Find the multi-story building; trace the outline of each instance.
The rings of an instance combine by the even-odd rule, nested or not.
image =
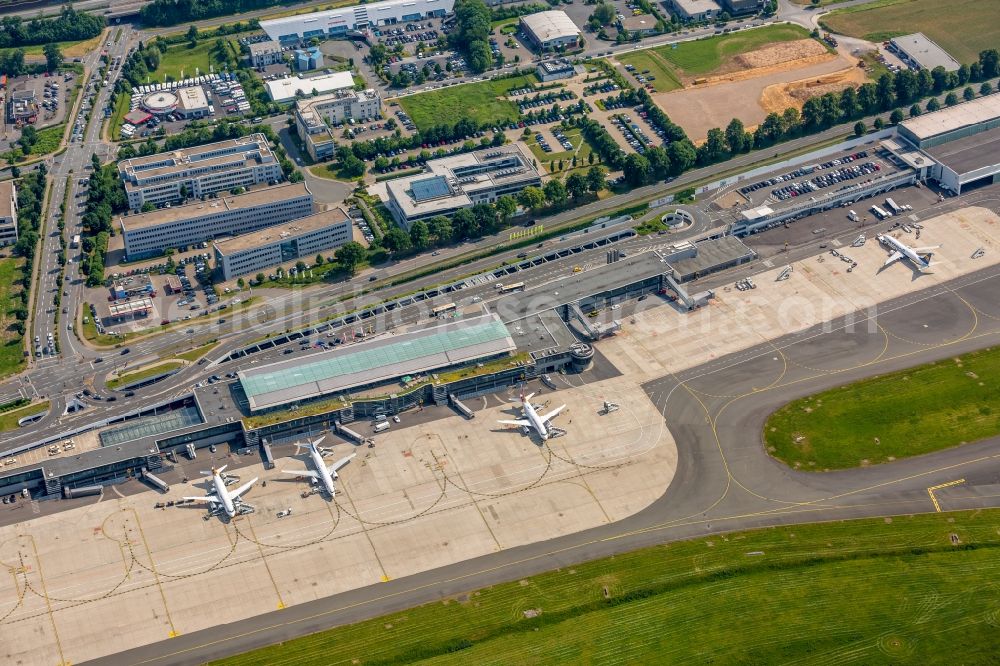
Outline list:
[[[9,93],[9,100],[7,110],[7,121],[13,124],[30,123],[34,123],[37,119],[39,109],[34,89],[16,90]]]
[[[377,91],[372,88],[364,91],[342,90],[335,93],[298,101],[295,110],[296,129],[313,161],[332,157],[334,150],[333,134],[327,125],[338,125],[349,120],[362,121],[382,117],[382,101]]]
[[[397,223],[408,229],[416,220],[425,220],[439,215],[448,216],[463,208],[468,208],[480,203],[489,203],[504,195],[514,195],[529,186],[541,185],[540,176],[531,159],[517,144],[498,148],[492,148],[428,161],[427,166],[430,172],[387,181],[388,207]]]
[[[294,54],[295,58],[296,69],[300,71],[306,71],[320,68],[324,66],[324,57],[322,52],[317,45],[306,49],[297,49]]]
[[[265,85],[272,100],[279,103],[288,102],[300,97],[316,96],[338,91],[354,89],[355,83],[351,71],[338,71],[311,77],[291,76],[268,81]]]
[[[13,180],[0,181],[0,246],[14,244],[18,241],[17,216],[17,190]]]
[[[253,134],[245,137],[120,161],[118,165],[119,174],[124,182],[130,208],[137,210],[147,203],[157,205],[181,200],[182,187],[188,197],[199,197],[240,187],[247,188],[264,183],[273,184],[283,179],[281,166],[262,134]]]
[[[427,18],[442,17],[453,11],[454,0],[385,0],[381,2],[374,2],[336,9],[262,21],[260,26],[272,40],[283,42],[301,42],[314,37],[344,37],[348,32],[365,30],[371,27],[416,21]]]
[[[255,231],[312,214],[313,196],[303,182],[270,187],[261,187],[245,194],[225,197],[192,204],[121,217],[119,223],[128,260],[156,255],[166,250],[203,242],[224,236],[232,236]]]
[[[254,68],[259,68],[278,63],[283,61],[281,44],[276,41],[270,40],[261,42],[253,43],[248,46],[249,54],[249,62]]]
[[[240,236],[216,241],[214,247],[216,265],[225,280],[230,280],[242,275],[252,274],[289,261],[304,260],[311,265],[316,255],[343,245],[352,239],[352,221],[342,209],[336,208]]]

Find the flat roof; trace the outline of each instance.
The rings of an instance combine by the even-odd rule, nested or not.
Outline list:
[[[924,150],[939,162],[948,167],[960,175],[991,166],[996,166],[1000,169],[1000,127],[938,145]]]
[[[259,55],[281,51],[281,46],[279,42],[272,40],[266,40],[266,41],[251,43],[248,48],[251,56]]]
[[[193,86],[180,89],[175,91],[178,97],[180,106],[187,110],[208,108],[208,101],[202,86]]]
[[[298,401],[343,392],[356,387],[379,383],[410,375],[515,351],[516,347],[506,327],[494,313],[470,319],[458,321],[314,354],[302,359],[294,359],[239,371],[238,376],[252,411],[276,407]]]
[[[931,70],[939,66],[943,67],[946,71],[955,71],[959,69],[961,64],[937,44],[921,32],[892,38],[891,42],[911,59],[922,67]]]
[[[304,95],[311,95],[314,89],[321,93],[347,88],[352,88],[355,84],[353,76],[350,71],[341,71],[310,78],[289,77],[266,82],[269,94],[274,101],[283,101],[295,98],[299,91]]]
[[[153,305],[151,298],[141,298],[121,303],[112,303],[109,307],[110,316],[119,316],[125,314],[130,314],[146,310],[152,309]]]
[[[558,10],[550,10],[527,15],[521,17],[522,24],[540,41],[544,42],[565,37],[575,37],[580,35],[580,29],[565,12]]]
[[[642,14],[636,15],[626,16],[618,21],[626,31],[649,30],[655,30],[657,23],[656,17],[650,14]]]
[[[721,9],[718,3],[713,0],[671,0],[671,3],[679,7],[685,12],[690,15],[705,13],[712,11],[720,11]]]
[[[218,240],[214,242],[215,249],[224,256],[230,254],[275,243],[289,240],[320,229],[349,222],[350,218],[340,207],[324,211],[283,224],[269,227],[250,233]]]
[[[494,309],[507,324],[533,316],[562,305],[568,304],[621,286],[624,275],[633,283],[668,272],[668,267],[655,253],[645,252],[638,255],[565,277],[555,282],[508,295],[498,300]]]
[[[929,138],[964,127],[989,121],[1000,117],[1000,93],[981,97],[933,112],[923,114],[915,118],[905,120],[900,124],[919,139],[923,140]]]
[[[0,181],[0,217],[14,217],[14,194],[15,188],[13,180]]]
[[[668,261],[668,265],[672,268],[677,276],[686,276],[695,273],[706,273],[714,270],[718,267],[747,256],[754,256],[754,252],[738,238],[729,235],[718,238],[702,241],[694,244],[697,252],[695,256],[674,261]]]
[[[286,183],[273,186],[262,186],[240,195],[230,195],[195,203],[119,217],[122,228],[127,231],[133,231],[186,219],[192,219],[218,212],[258,206],[271,202],[290,199],[311,194],[304,182],[298,183]]]
[[[151,155],[131,158],[119,162],[118,167],[119,172],[142,171],[149,165],[159,164],[165,161],[171,160],[175,162],[175,168],[187,165],[180,162],[200,161],[200,156],[207,153],[211,153],[228,147],[237,148],[243,148],[247,151],[259,149],[271,153],[265,136],[260,133],[254,133],[246,136],[190,147],[156,153]]]

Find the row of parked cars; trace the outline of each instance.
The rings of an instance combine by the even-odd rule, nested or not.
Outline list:
[[[410,117],[405,112],[401,110],[397,110],[395,114],[400,123],[409,131],[415,131],[416,129],[415,125]]]
[[[824,173],[804,182],[794,182],[786,186],[772,190],[771,194],[776,198],[783,201],[793,197],[812,192],[863,176],[877,173],[882,168],[874,162],[867,162],[863,164],[840,168],[835,171]]]
[[[818,170],[828,169],[858,160],[867,158],[869,154],[867,149],[859,152],[819,164],[802,166],[797,170],[749,185],[742,187],[739,191],[744,194],[748,194],[757,190],[783,182],[792,180],[815,172]]]

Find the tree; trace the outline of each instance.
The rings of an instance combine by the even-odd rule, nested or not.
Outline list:
[[[576,201],[580,199],[586,195],[588,188],[587,177],[578,171],[575,171],[568,176],[565,185],[567,193]]]
[[[421,220],[416,220],[410,228],[410,240],[413,247],[419,250],[425,249],[430,244],[430,235],[427,223]]]
[[[365,258],[367,253],[364,247],[355,241],[351,241],[338,248],[335,252],[335,259],[344,269],[350,275],[354,275],[358,266]]]
[[[443,245],[451,241],[452,237],[452,223],[447,217],[441,216],[437,216],[430,219],[428,223],[429,232],[433,237],[438,245]]]
[[[184,183],[182,183],[179,189],[179,197],[182,199],[186,199],[189,195],[189,191],[187,185]]]
[[[963,91],[963,97],[965,101],[970,101],[974,99],[976,95],[975,92],[971,86],[966,86]]]
[[[46,66],[48,72],[56,72],[64,60],[58,44],[51,42],[44,46],[43,51],[46,61]]]
[[[186,37],[192,47],[197,44],[198,36],[198,28],[194,25],[190,25],[188,31],[187,29]]]
[[[741,120],[737,118],[733,118],[728,125],[725,131],[725,138],[729,151],[734,154],[743,152],[746,147],[744,142],[745,140],[745,127]],[[853,91],[853,88],[848,89]]]
[[[528,186],[517,195],[518,202],[524,207],[533,210],[543,206],[545,199],[545,195],[541,189],[533,186]]]
[[[512,195],[503,195],[497,199],[494,205],[501,220],[505,222],[511,218],[517,212],[517,201]]]
[[[365,172],[365,163],[352,153],[341,160],[341,171],[346,178],[357,178],[363,176]]]
[[[867,128],[864,122],[858,121],[854,126],[853,130],[856,137],[861,137],[867,132]]]
[[[881,117],[876,117],[873,123],[873,128],[877,131],[883,129],[884,123]]]
[[[667,150],[671,165],[671,173],[675,175],[679,175],[693,166],[697,158],[696,150],[690,140],[686,139],[679,141],[674,141],[669,145]]]
[[[402,253],[408,251],[412,246],[411,240],[408,234],[398,227],[393,226],[384,236],[382,241],[385,248],[395,253]]]
[[[993,86],[988,82],[984,82],[981,86],[979,91],[981,95],[988,95],[993,93]]]
[[[708,131],[705,143],[700,146],[697,152],[697,156],[700,163],[705,164],[713,163],[721,159],[726,153],[726,142],[724,132],[719,128],[713,128]]]
[[[932,97],[927,103],[925,108],[927,112],[932,112],[936,111],[940,109],[940,104],[936,97]]]
[[[892,125],[896,125],[903,121],[904,117],[903,112],[899,109],[895,109],[890,115],[889,121]]]
[[[325,260],[322,254],[317,254],[315,260],[315,265],[317,266],[321,266],[324,264]]]
[[[566,201],[567,197],[567,191],[565,185],[558,178],[554,178],[547,181],[543,187],[543,192],[546,199],[551,203],[555,205],[560,205]]]
[[[587,173],[587,185],[589,191],[596,194],[607,187],[606,176],[606,171],[602,166],[596,165],[590,168]]]
[[[595,8],[590,18],[598,23],[598,27],[610,25],[616,17],[616,10],[613,4],[606,2],[600,2]]]
[[[945,104],[948,106],[953,106],[958,104],[958,97],[954,92],[950,92],[945,98]]]
[[[307,270],[307,266],[304,261],[300,260],[296,262],[295,270],[297,274],[302,274]]]
[[[646,183],[649,177],[650,167],[649,161],[643,156],[636,153],[630,153],[625,159],[622,167],[625,180],[631,187],[637,187]]]
[[[22,129],[21,135],[19,142],[23,149],[25,155],[30,154],[32,146],[34,146],[38,139],[37,136],[37,131],[33,125],[25,125]]]
[[[237,287],[241,290],[245,288],[246,284],[245,279],[241,277],[237,279]]]
[[[265,274],[258,272],[255,277],[255,281],[258,285],[262,284],[265,280]]]
[[[922,112],[920,105],[915,103],[911,106],[909,110],[909,114],[911,118],[919,116]]]

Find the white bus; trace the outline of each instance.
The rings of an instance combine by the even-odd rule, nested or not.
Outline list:
[[[453,312],[457,309],[456,304],[452,302],[442,305],[436,307],[432,309],[431,317],[440,317],[451,312]]]

